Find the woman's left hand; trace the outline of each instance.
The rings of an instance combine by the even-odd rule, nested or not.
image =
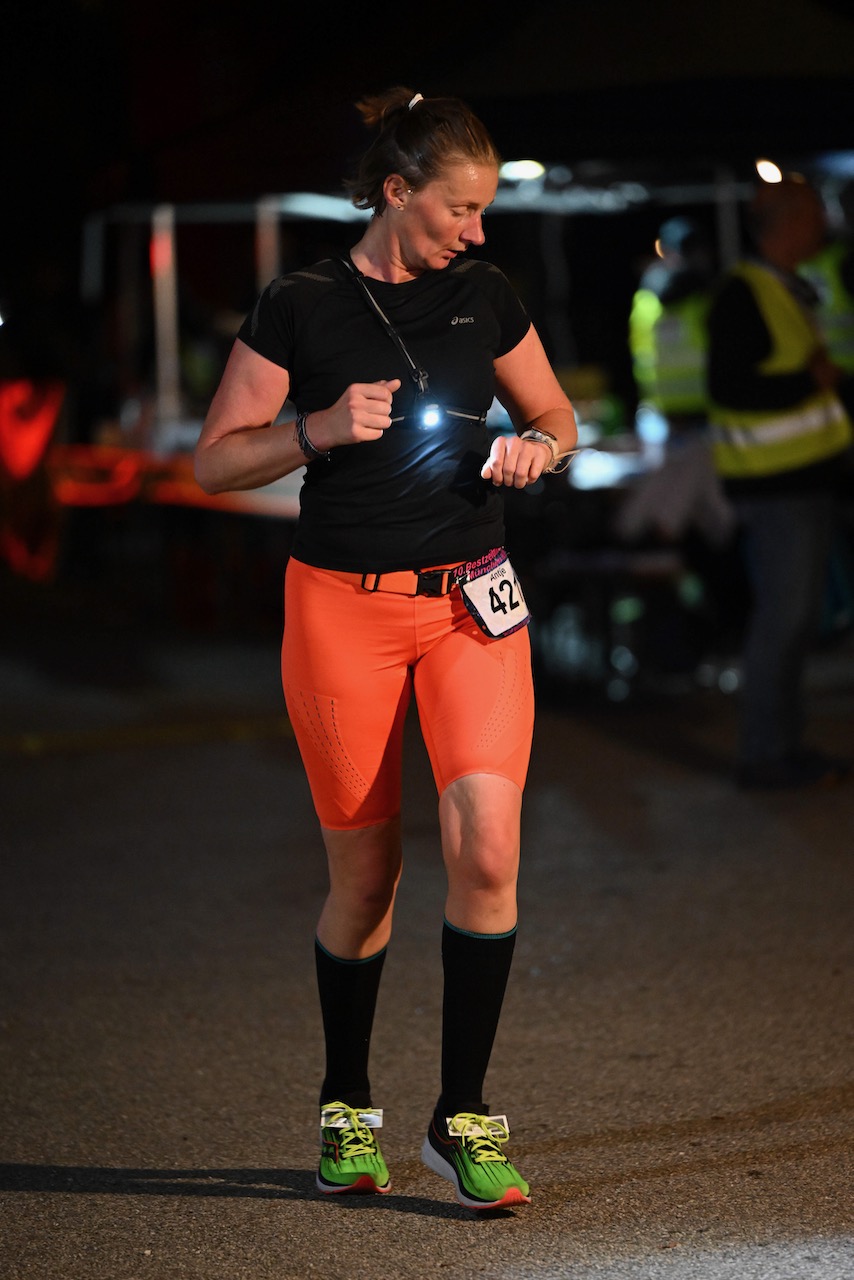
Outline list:
[[[491,480],[494,486],[506,485],[516,488],[523,488],[537,480],[552,463],[552,452],[547,444],[523,439],[516,435],[509,436],[499,435],[493,441],[489,457],[481,469],[482,479]]]

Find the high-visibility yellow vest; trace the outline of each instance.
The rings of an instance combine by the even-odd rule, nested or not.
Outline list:
[[[736,478],[769,475],[816,463],[843,450],[852,442],[852,426],[836,393],[817,390],[791,409],[759,411],[730,408],[715,404],[709,407],[715,465],[722,476]],[[803,372],[819,341],[815,322],[774,271],[759,264],[743,263],[731,271],[749,285],[771,337],[772,351],[759,365],[759,371],[766,374]]]
[[[842,368],[854,373],[854,299],[844,286],[841,276],[841,265],[851,246],[841,242],[835,242],[828,245],[817,255],[800,268],[800,272],[816,289],[819,299],[816,315],[830,358]]]
[[[635,379],[640,399],[654,406],[664,414],[705,414],[707,401],[706,390],[707,316],[709,301],[703,294],[690,295],[675,303],[663,304],[652,290],[638,289],[633,298],[629,321],[629,342]]]

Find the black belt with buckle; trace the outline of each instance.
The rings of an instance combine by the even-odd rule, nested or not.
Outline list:
[[[361,581],[362,588],[369,592],[388,592],[410,596],[424,596],[437,598],[448,595],[458,581],[466,566],[462,564],[450,568],[397,571],[385,573],[363,573]]]

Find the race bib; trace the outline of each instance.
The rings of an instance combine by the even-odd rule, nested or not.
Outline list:
[[[467,565],[464,577],[459,584],[466,607],[482,631],[491,638],[499,638],[510,634],[529,624],[530,615],[522,590],[505,550],[500,547],[478,560]]]

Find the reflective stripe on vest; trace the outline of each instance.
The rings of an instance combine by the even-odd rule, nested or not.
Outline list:
[[[850,426],[841,402],[834,396],[826,397],[823,393],[810,408],[803,408],[797,413],[781,414],[771,417],[758,416],[752,424],[746,423],[742,414],[736,423],[713,422],[711,432],[716,462],[720,471],[730,476],[764,474],[811,463],[839,451],[850,439]],[[820,435],[825,442],[838,437],[838,444],[816,455],[812,439]]]
[[[839,453],[852,441],[852,428],[841,402],[833,391],[817,391],[789,410],[748,411],[712,405],[710,415],[715,463],[720,474],[733,478],[766,475],[813,464]],[[811,319],[774,271],[756,264],[744,264],[732,271],[750,286],[772,340],[772,351],[759,367],[763,374],[803,371],[817,344],[817,333]]]

